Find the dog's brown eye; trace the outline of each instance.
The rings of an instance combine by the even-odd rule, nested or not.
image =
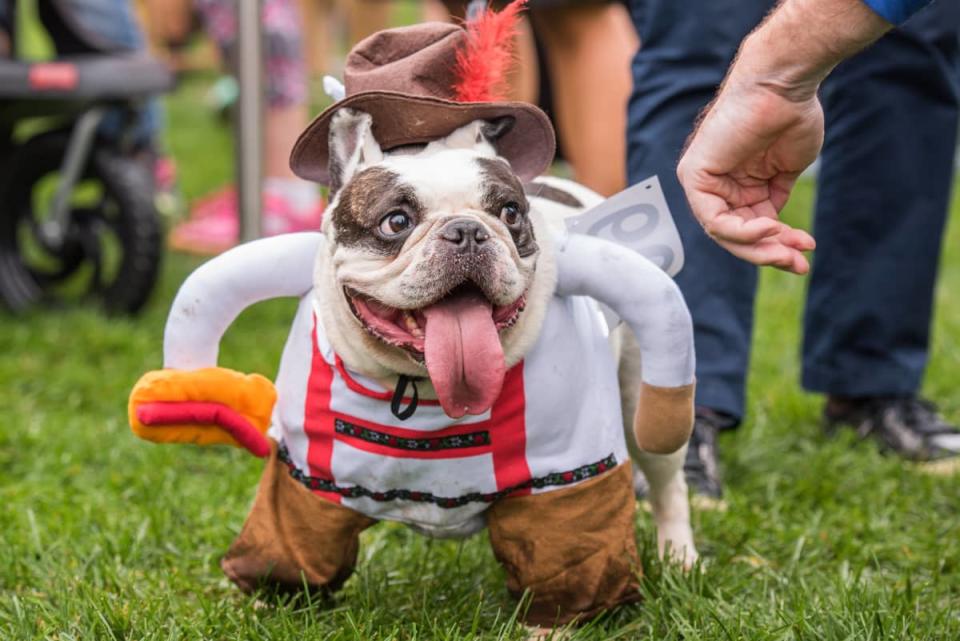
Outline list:
[[[410,216],[402,211],[398,210],[388,213],[381,221],[379,227],[379,231],[386,236],[396,236],[408,230],[413,226],[413,222]]]
[[[500,217],[505,224],[512,227],[518,224],[521,220],[522,214],[519,204],[511,201],[504,205],[501,210]]]

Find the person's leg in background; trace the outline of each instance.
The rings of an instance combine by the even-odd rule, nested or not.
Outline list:
[[[568,0],[531,0],[527,12],[535,28],[531,30],[526,20],[521,20],[521,32],[516,42],[518,60],[511,77],[512,99],[538,103],[539,80],[534,35],[538,38],[547,59],[547,69],[540,69],[539,74],[548,73],[552,91],[552,111],[561,149],[572,168],[576,180],[604,195],[613,195],[625,187],[623,130],[625,126],[625,107],[630,88],[629,60],[636,48],[636,37],[626,12],[620,2],[603,0],[574,1]],[[443,0],[452,16],[459,18],[465,15],[470,0]],[[507,4],[506,0],[491,3],[498,9]]]
[[[389,28],[393,12],[393,2],[389,0],[349,0],[343,3],[344,7],[348,33],[348,46],[352,46],[375,32]]]
[[[625,188],[624,147],[625,109],[630,91],[630,58],[637,49],[637,39],[621,2],[590,1],[588,2],[532,3],[530,11],[536,31],[544,47],[555,103],[556,122],[563,144],[565,156],[572,166],[575,180],[604,195],[610,196]]]
[[[134,14],[131,0],[58,0],[57,7],[64,12],[64,19],[71,26],[82,31],[85,37],[105,52],[115,51],[119,52],[146,51],[145,38]],[[152,99],[138,112],[132,133],[134,145],[146,149],[155,149],[158,144],[158,138],[162,125],[162,110],[158,99]],[[112,110],[105,118],[99,131],[108,138],[116,138],[126,131],[127,114],[120,110]],[[86,46],[74,52],[73,45],[65,45],[54,38],[54,44],[60,54],[90,53]]]
[[[143,31],[135,15],[131,0],[58,0],[55,4],[39,6],[41,18],[47,21],[54,11],[68,30],[79,32],[75,35],[62,40],[56,37],[62,31],[52,30],[54,45],[60,55],[89,53],[93,50],[105,53],[116,52],[146,52],[147,48]],[[162,149],[161,134],[164,124],[163,111],[159,98],[153,98],[135,108],[132,122],[129,108],[111,109],[105,116],[98,133],[105,139],[131,144],[134,152],[150,168],[154,179],[155,201],[160,211],[172,215],[179,207],[180,201],[176,185],[176,170],[173,161]]]
[[[685,266],[676,278],[693,316],[697,357],[697,418],[685,465],[688,485],[699,495],[718,499],[722,493],[716,462],[716,437],[719,429],[735,426],[744,415],[745,387],[751,340],[754,298],[757,281],[756,268],[726,252],[704,233],[691,213],[675,173],[679,155],[699,113],[713,97],[743,37],[757,25],[772,4],[766,0],[631,0],[631,11],[641,44],[632,66],[634,84],[628,111],[628,178],[630,185],[657,175],[680,232],[685,252]]]
[[[268,235],[319,228],[323,205],[315,186],[295,176],[289,166],[289,155],[294,143],[307,124],[309,119],[306,65],[303,56],[299,12],[294,0],[266,0],[263,5],[264,63],[265,91],[266,95],[263,208],[264,231]],[[173,249],[204,254],[218,253],[236,245],[239,237],[238,208],[235,189],[230,187],[197,204],[190,219],[175,228],[171,234],[170,244]],[[207,31],[224,51],[227,59],[232,59],[236,41],[236,6],[234,0],[196,0],[195,6],[201,14]]]
[[[807,301],[803,355],[803,386],[809,390],[829,394],[825,414],[827,425],[851,424],[863,435],[877,436],[883,446],[909,458],[926,459],[960,453],[960,434],[917,398],[927,361],[933,298],[942,236],[952,187],[960,101],[960,46],[960,4],[945,1],[931,6],[860,54],[840,65],[823,85],[822,98],[827,123],[816,205],[815,234],[818,242]]]
[[[299,11],[293,0],[268,0],[263,4],[264,42],[266,59],[264,67],[267,104],[265,119],[265,133],[266,139],[264,163],[265,182],[264,191],[285,199],[297,211],[315,213],[318,203],[316,186],[296,177],[289,165],[290,153],[297,139],[309,121],[307,75],[303,53]]]
[[[344,46],[348,49],[361,40],[375,32],[391,27],[395,11],[395,0],[297,0],[298,9],[302,17],[303,45],[310,75],[318,77],[327,74],[339,76],[342,69],[340,51]],[[447,19],[445,13],[441,20]]]

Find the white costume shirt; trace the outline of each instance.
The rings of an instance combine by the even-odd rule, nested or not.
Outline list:
[[[322,497],[376,518],[404,522],[437,536],[467,535],[483,526],[483,510],[502,496],[550,491],[584,481],[626,461],[616,366],[607,339],[607,327],[589,294],[613,308],[637,334],[643,358],[643,381],[663,387],[685,386],[693,381],[692,331],[687,310],[672,280],[642,256],[607,242],[581,236],[562,237],[557,244],[558,287],[549,304],[539,339],[523,360],[507,372],[502,393],[488,413],[453,420],[433,401],[421,400],[415,414],[404,422],[390,412],[391,391],[347,369],[334,352],[316,313],[312,284],[313,265],[323,235],[309,233],[274,237],[238,247],[202,266],[185,282],[174,303],[165,333],[165,367],[191,369],[216,365],[219,339],[241,310],[257,301],[282,296],[299,296],[301,300],[276,378],[278,397],[270,433],[294,478]]]

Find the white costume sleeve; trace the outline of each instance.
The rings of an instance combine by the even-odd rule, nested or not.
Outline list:
[[[649,385],[660,387],[678,387],[691,384],[694,380],[694,356],[692,319],[678,287],[670,277],[649,260],[634,251],[608,241],[580,234],[560,234],[557,238],[558,282],[556,294],[589,296],[613,309],[629,326],[635,334],[641,350],[642,366],[642,380]]]
[[[216,366],[220,340],[229,326],[244,309],[258,302],[278,297],[302,297],[312,289],[315,257],[324,240],[322,234],[309,232],[276,236],[241,245],[205,263],[191,274],[182,285],[171,308],[164,335],[164,368],[193,369]]]

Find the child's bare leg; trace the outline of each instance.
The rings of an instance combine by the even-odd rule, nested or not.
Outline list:
[[[556,119],[566,155],[573,167],[576,180],[603,195],[609,196],[623,189],[626,183],[625,154],[626,111],[631,87],[630,61],[637,48],[636,36],[625,7],[612,2],[573,4],[533,11],[535,27],[544,44],[555,100]]]

